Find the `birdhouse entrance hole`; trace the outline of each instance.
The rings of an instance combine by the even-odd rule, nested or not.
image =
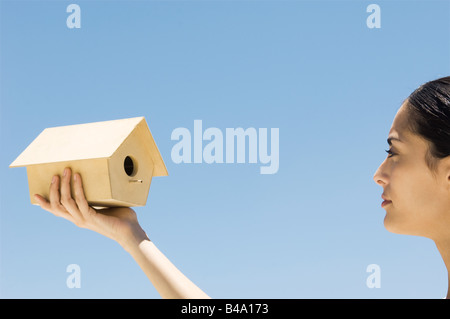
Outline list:
[[[124,162],[124,169],[126,173],[128,176],[132,176],[134,175],[135,167],[134,163],[131,157],[127,156],[126,155]]]

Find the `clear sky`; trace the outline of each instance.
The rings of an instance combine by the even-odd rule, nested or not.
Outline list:
[[[117,243],[49,214],[29,202],[26,169],[7,167],[45,127],[145,116],[168,169],[169,177],[154,177],[146,206],[135,208],[144,230],[173,263],[213,298],[443,298],[447,291],[447,272],[434,244],[430,239],[390,234],[383,226],[384,210],[380,208],[382,188],[372,181],[373,174],[386,155],[386,139],[394,115],[404,99],[421,83],[450,74],[450,1],[92,1],[0,1],[1,100],[0,298],[160,298],[157,292],[138,267]],[[175,163],[171,157],[173,131],[181,126],[194,133],[194,120],[202,120],[203,130],[214,126],[225,134],[226,128],[279,128],[279,170],[274,174],[260,174],[261,163]],[[81,28],[68,28],[66,7],[73,2],[81,7]],[[375,2],[381,10],[381,28],[368,28],[366,7]],[[81,288],[68,288],[66,266],[77,263],[81,271]],[[370,263],[380,266],[381,288],[369,288],[366,283]]]

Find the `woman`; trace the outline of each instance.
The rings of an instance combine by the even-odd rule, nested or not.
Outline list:
[[[383,187],[382,200],[382,207],[387,211],[384,222],[385,228],[394,233],[422,236],[432,239],[435,243],[445,263],[448,274],[450,269],[450,77],[445,77],[424,84],[414,91],[403,103],[395,117],[388,138],[389,149],[387,157],[377,170],[374,176],[374,181]],[[447,298],[450,298],[450,278]]]
[[[386,209],[385,226],[388,230],[397,233],[425,236],[434,240],[449,270],[450,264],[450,76],[423,84],[405,100],[394,119],[388,138],[389,145],[388,156],[375,173],[374,181],[384,188],[382,207]],[[34,195],[42,208],[68,220],[80,227],[91,229],[116,241],[136,260],[163,298],[209,298],[206,294],[182,274],[157,248],[149,239],[138,223],[135,212],[129,208],[115,208],[96,210],[89,206],[84,196],[81,177],[78,173],[73,175],[74,191],[73,197],[70,190],[71,170],[66,167],[61,178],[54,176],[51,183],[49,201],[39,195]]]

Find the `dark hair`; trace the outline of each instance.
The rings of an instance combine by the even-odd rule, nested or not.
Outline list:
[[[409,111],[409,125],[412,132],[421,136],[425,139],[430,142],[430,147],[426,159],[428,166],[433,169],[436,159],[441,159],[450,156],[450,76],[427,82],[416,89],[407,99],[407,108]]]

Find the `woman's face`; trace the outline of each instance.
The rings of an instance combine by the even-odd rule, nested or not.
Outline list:
[[[374,181],[383,187],[383,201],[382,206],[386,211],[386,216],[384,222],[386,229],[395,233],[423,236],[434,239],[438,238],[444,234],[450,234],[450,162],[448,158],[437,161],[435,172],[431,171],[426,162],[426,157],[428,150],[429,142],[408,130],[408,111],[403,103],[394,119],[388,138],[390,145],[390,153],[374,174]]]

